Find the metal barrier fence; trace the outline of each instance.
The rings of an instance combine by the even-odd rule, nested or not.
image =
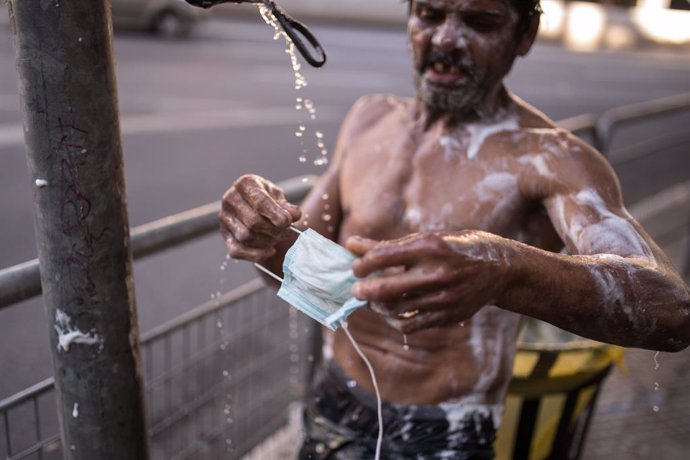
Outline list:
[[[313,324],[278,300],[272,290],[265,289],[258,279],[189,311],[184,315],[145,334],[142,339],[146,400],[153,459],[194,459],[239,458],[285,423],[288,405],[301,395],[314,357],[313,337],[315,329]],[[10,460],[27,459],[62,459],[52,377],[0,402],[0,456]],[[132,229],[132,242],[135,259],[156,253],[215,231],[217,227],[217,202]],[[654,101],[636,106],[637,112],[614,109],[597,118],[585,115],[561,121],[561,125],[588,140],[605,139],[604,146],[609,145],[615,124],[644,120],[690,108],[690,93],[678,96],[676,103]],[[0,309],[40,294],[38,261],[29,262],[0,271]],[[291,201],[299,201],[311,186],[310,182],[292,180],[281,184]],[[687,211],[680,221],[665,230],[664,239],[687,238],[690,228]],[[690,244],[686,243],[684,269],[686,277],[690,268]],[[687,208],[687,200],[678,205]]]

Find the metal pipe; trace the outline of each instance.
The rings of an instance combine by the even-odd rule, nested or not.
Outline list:
[[[59,419],[64,459],[93,459],[136,460],[149,458],[143,399],[137,323],[134,301],[131,260],[112,48],[112,32],[109,1],[82,0],[45,2],[9,0],[12,35],[15,43],[28,166],[34,190],[34,219],[43,294],[52,351]]]
[[[638,103],[618,107],[605,111],[597,120],[595,131],[594,146],[603,153],[606,154],[610,146],[614,130],[621,125],[634,121],[637,121],[661,115],[669,114],[690,109],[690,92],[689,92]]]

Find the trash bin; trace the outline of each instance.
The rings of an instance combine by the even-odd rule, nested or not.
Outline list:
[[[603,382],[614,364],[622,361],[624,349],[581,338],[537,320],[528,319],[520,338],[514,364],[513,376],[509,385],[503,421],[497,435],[495,446],[498,460],[575,460],[580,458],[590,420]]]

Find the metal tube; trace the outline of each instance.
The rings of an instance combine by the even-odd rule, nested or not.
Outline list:
[[[9,4],[12,34],[15,44],[29,171],[34,190],[34,218],[43,294],[52,351],[60,428],[65,459],[109,459],[136,460],[149,458],[143,400],[137,324],[134,301],[130,247],[113,60],[109,0],[35,1],[11,0]]]

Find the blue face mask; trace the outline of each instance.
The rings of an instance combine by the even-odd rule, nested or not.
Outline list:
[[[296,308],[332,330],[339,328],[350,314],[367,303],[352,296],[351,289],[356,280],[352,272],[352,266],[355,256],[341,246],[327,239],[311,229],[308,229],[301,234],[285,256],[283,266],[284,278],[277,295]]]

